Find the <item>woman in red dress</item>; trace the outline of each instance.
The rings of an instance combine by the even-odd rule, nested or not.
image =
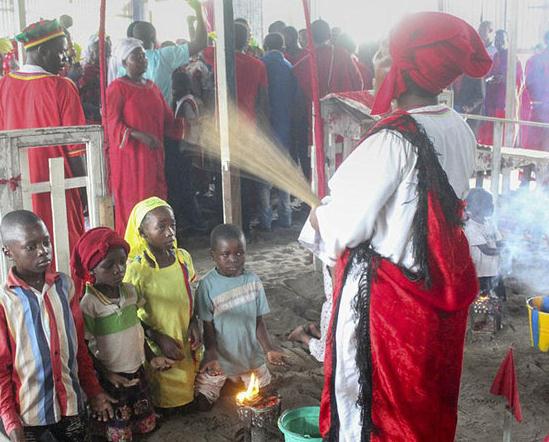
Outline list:
[[[113,81],[107,89],[107,113],[109,173],[109,182],[114,200],[115,212],[115,226],[118,233],[123,236],[132,207],[138,202],[153,195],[166,200],[167,190],[164,166],[164,150],[163,141],[165,136],[181,139],[182,130],[176,123],[172,112],[159,89],[152,81],[144,79],[143,75],[147,68],[147,61],[141,41],[133,38],[128,38],[120,41],[113,55],[119,60],[126,71],[126,75]]]

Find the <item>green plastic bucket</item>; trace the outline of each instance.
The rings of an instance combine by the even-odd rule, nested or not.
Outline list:
[[[322,438],[319,429],[319,416],[320,408],[313,406],[286,410],[280,417],[278,421],[278,426],[281,432],[284,434],[285,442],[322,442]]]

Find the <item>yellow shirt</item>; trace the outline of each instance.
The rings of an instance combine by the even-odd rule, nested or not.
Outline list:
[[[195,273],[190,255],[186,250],[178,249],[177,258],[173,264],[164,268],[153,268],[144,257],[138,256],[128,264],[125,281],[134,285],[139,293],[145,300],[146,304],[138,310],[138,316],[146,324],[153,329],[173,338],[183,346],[184,359],[175,363],[169,370],[163,371],[154,370],[146,364],[147,373],[150,384],[154,406],[165,408],[171,408],[185,405],[193,401],[194,391],[194,380],[197,368],[191,352],[188,336],[188,328],[192,313],[193,300],[189,285],[195,278]],[[156,354],[161,354],[159,349],[154,343],[148,342]]]

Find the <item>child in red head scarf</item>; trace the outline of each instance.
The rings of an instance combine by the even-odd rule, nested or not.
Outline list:
[[[71,270],[80,294],[86,288],[81,304],[85,324],[86,338],[98,372],[101,385],[117,402],[114,406],[114,415],[106,423],[106,436],[109,441],[132,441],[132,430],[139,433],[148,433],[156,427],[156,419],[152,403],[149,397],[143,364],[147,355],[151,366],[158,370],[169,369],[174,361],[164,357],[155,357],[146,344],[143,329],[137,315],[137,310],[143,303],[134,286],[123,282],[129,250],[127,242],[110,228],[100,227],[86,232],[77,243],[71,258]]]

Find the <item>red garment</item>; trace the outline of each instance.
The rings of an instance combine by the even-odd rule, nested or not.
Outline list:
[[[549,78],[549,48],[543,52],[533,56],[526,62],[525,77],[526,88],[530,99],[529,120],[538,122],[549,123],[549,83],[546,78]],[[533,127],[525,128],[524,146],[532,149],[549,151],[549,129]]]
[[[522,422],[522,414],[519,396],[518,385],[516,374],[512,348],[510,348],[497,373],[490,390],[491,395],[503,396],[506,398],[508,407],[512,410],[515,417],[518,422]]]
[[[284,56],[292,65],[292,66],[296,65],[299,61],[307,55],[307,51],[303,49],[298,49],[298,51],[293,53],[288,52],[288,51],[284,52]]]
[[[361,63],[360,61],[356,60],[355,59],[355,63],[361,75],[363,84],[363,90],[369,90],[373,89],[373,84],[374,74],[370,67]]]
[[[100,69],[99,65],[93,64],[85,64],[82,75],[78,82],[78,86],[87,124],[101,124],[101,102],[100,79]]]
[[[109,146],[109,181],[114,200],[115,210],[115,224],[117,233],[123,237],[131,210],[139,202],[151,196],[156,196],[162,199],[167,199],[167,188],[164,167],[164,147],[153,149],[129,136],[131,129],[154,135],[162,144],[165,136],[180,140],[182,131],[175,119],[161,92],[155,84],[148,79],[145,84],[138,84],[126,78],[119,78],[111,83],[107,91],[107,115]]]
[[[359,91],[363,88],[361,75],[351,56],[346,50],[329,45],[316,48],[316,52],[319,78],[319,93],[321,98],[330,93],[336,92]],[[312,99],[311,82],[311,55],[306,55],[294,66],[293,70],[300,86],[309,101]]]
[[[77,89],[72,81],[66,78],[47,73],[29,74],[14,72],[0,80],[0,130],[4,130],[85,125],[85,120]],[[49,171],[48,158],[64,157],[66,178],[71,178],[73,174],[68,161],[70,157],[82,156],[85,152],[85,147],[79,146],[55,146],[30,149],[28,154],[31,183],[49,181]],[[69,242],[71,249],[84,231],[83,211],[78,188],[66,191]],[[33,211],[43,219],[53,240],[54,235],[50,196],[46,193],[33,195]]]
[[[422,12],[406,16],[393,30],[390,37],[390,52],[392,60],[391,68],[376,95],[376,100],[372,114],[383,114],[390,110],[391,100],[400,96],[407,90],[404,74],[408,75],[415,84],[436,95],[450,84],[462,73],[475,77],[482,77],[489,71],[492,62],[477,31],[464,21],[452,15],[438,12]]]
[[[256,105],[260,90],[268,88],[268,81],[267,72],[264,63],[254,57],[239,52],[235,52],[235,69],[237,96],[237,102],[239,110],[243,112],[251,121],[255,122],[257,117],[256,112]],[[215,68],[215,50],[212,46],[203,50],[203,56],[206,63]]]
[[[128,256],[130,247],[124,238],[111,229],[106,227],[98,227],[90,230],[83,234],[72,252],[70,264],[72,277],[75,284],[75,292],[79,299],[84,295],[84,286],[86,282],[93,284],[95,283],[95,279],[90,273],[106,256],[112,248],[123,248]]]
[[[369,330],[372,371],[371,417],[375,430],[369,439],[373,442],[422,442],[427,441],[454,442],[457,419],[457,410],[465,333],[469,306],[478,292],[478,283],[467,240],[461,227],[450,225],[445,218],[435,189],[429,189],[427,200],[429,267],[432,287],[426,288],[423,280],[410,280],[400,267],[381,257],[375,258],[374,265],[376,269],[370,283]],[[328,437],[332,423],[332,414],[336,403],[333,394],[334,352],[335,346],[333,333],[339,301],[345,281],[344,275],[350,256],[349,250],[339,259],[336,269],[332,318],[326,343],[325,363],[325,381],[321,401],[320,430],[324,437]]]
[[[494,77],[500,81],[486,81],[486,93],[484,102],[486,116],[505,118],[506,85],[507,67],[507,56],[508,52],[506,49],[495,53],[493,64],[491,69],[487,75],[487,79]],[[493,145],[493,122],[482,122],[480,126],[477,138],[480,144]],[[521,63],[517,59],[516,68],[516,82],[517,94],[520,90],[523,83],[523,73]]]

